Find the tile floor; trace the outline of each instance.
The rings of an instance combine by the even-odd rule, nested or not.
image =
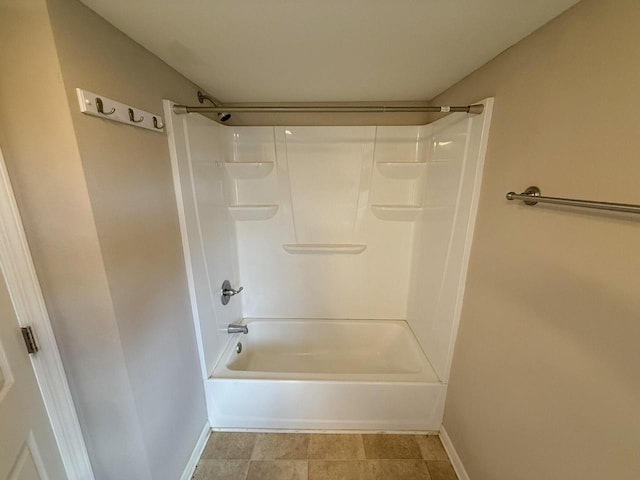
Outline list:
[[[243,433],[213,432],[205,448],[193,477],[194,480],[412,480],[458,480],[438,437],[434,435],[352,434]]]

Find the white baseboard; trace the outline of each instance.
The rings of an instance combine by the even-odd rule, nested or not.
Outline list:
[[[186,465],[182,475],[181,474],[180,480],[191,480],[198,462],[206,445],[211,432],[211,428],[207,420],[204,426],[202,431],[196,443],[192,453]]]
[[[450,459],[454,469],[457,475],[459,480],[470,480],[470,478],[466,471],[462,462],[444,426],[442,426],[439,435],[445,449]]]
[[[212,432],[242,432],[271,433],[298,433],[321,434],[370,434],[374,433],[395,434],[418,435],[437,435],[440,430],[392,430],[370,429],[291,429],[269,428],[243,428],[221,427],[211,427]]]

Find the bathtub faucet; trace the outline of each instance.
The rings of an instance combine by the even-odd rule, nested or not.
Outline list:
[[[237,295],[243,291],[243,287],[239,287],[237,290],[232,288],[229,280],[225,280],[221,287],[220,293],[221,297],[221,301],[223,305],[227,305],[229,302],[231,297]]]
[[[229,324],[227,328],[227,333],[231,334],[238,333],[248,334],[248,326],[244,325],[234,324]]]

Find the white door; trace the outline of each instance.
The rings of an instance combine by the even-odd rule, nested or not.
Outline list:
[[[45,408],[7,287],[4,276],[0,276],[0,480],[57,480],[66,478],[61,458]]]
[[[17,276],[16,272],[32,271],[31,260],[4,163],[4,159],[0,149],[0,268],[2,272],[0,276],[0,480],[63,480],[67,479],[61,456],[20,328],[18,317],[23,321],[29,321],[25,313],[17,314],[12,298],[30,299],[30,305],[42,303],[41,297],[36,301],[32,300],[36,291],[41,295],[35,284],[35,274],[27,281],[24,273]],[[48,380],[64,387],[66,383],[55,375],[55,370],[49,369]],[[35,355],[45,355],[37,360],[49,360],[56,349],[52,348],[49,341],[48,349]],[[56,413],[59,417],[66,405],[56,397]],[[83,443],[79,448],[72,444],[74,448],[84,454]],[[46,315],[43,302],[40,316]],[[67,390],[59,386],[59,391],[66,395]],[[6,278],[13,278],[9,289]],[[42,334],[48,338],[51,334],[47,331]],[[78,478],[90,478],[89,474]],[[17,310],[25,312],[24,306]],[[77,418],[68,415],[73,421]]]

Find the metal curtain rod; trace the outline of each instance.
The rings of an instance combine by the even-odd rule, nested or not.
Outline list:
[[[201,104],[206,100],[212,103],[212,105],[191,106],[187,105],[174,105],[173,109],[175,114],[181,114],[203,112],[216,113],[229,116],[225,119],[231,118],[229,114],[238,112],[265,113],[383,113],[418,112],[445,113],[456,112],[480,114],[484,111],[484,105],[480,104],[461,106],[428,106],[421,104],[412,104],[399,106],[395,105],[363,105],[343,103],[339,104],[324,103],[320,104],[307,104],[280,106],[272,106],[261,104],[233,105],[225,105],[214,97],[205,94],[199,91],[198,99]]]
[[[573,199],[541,196],[541,192],[539,188],[535,186],[531,186],[521,193],[510,192],[505,195],[508,200],[522,200],[525,204],[533,206],[539,202],[595,209],[640,214],[640,205],[616,203],[608,202],[592,201]]]
[[[268,106],[257,104],[253,105],[231,106],[200,106],[174,105],[173,109],[175,114],[198,113],[206,112],[217,113],[237,113],[241,112],[264,113],[399,113],[403,112],[407,113],[414,112],[451,113],[457,112],[479,114],[483,112],[484,105],[480,104],[461,106],[430,106],[418,105],[396,106],[374,105],[332,105],[328,104],[308,105],[284,106]]]

